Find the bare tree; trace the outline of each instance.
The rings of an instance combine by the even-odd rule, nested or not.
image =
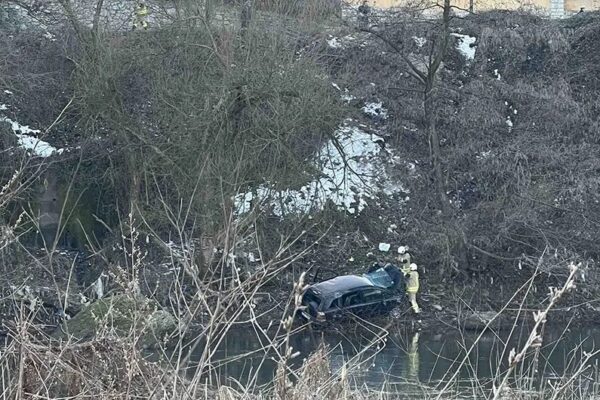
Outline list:
[[[443,157],[440,145],[440,138],[436,124],[438,116],[438,108],[435,103],[439,100],[439,74],[450,43],[451,35],[450,27],[452,6],[450,0],[443,0],[441,21],[435,24],[431,36],[429,52],[424,63],[419,62],[400,44],[380,30],[369,26],[365,27],[359,27],[359,30],[370,33],[385,42],[405,63],[408,72],[419,84],[422,102],[422,121],[427,137],[429,148],[433,179],[440,209],[444,218],[447,222],[446,226],[448,230],[458,234],[457,249],[460,260],[465,267],[468,263],[467,248],[465,234],[455,220],[455,212],[448,198],[443,170]]]

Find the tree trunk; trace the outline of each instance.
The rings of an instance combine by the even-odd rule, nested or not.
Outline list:
[[[104,0],[98,0],[96,6],[93,20],[92,29],[94,35],[96,39],[98,38],[100,31],[100,18]]]
[[[212,11],[213,5],[213,0],[205,0],[205,10],[204,8],[205,14],[205,19],[207,24],[209,24],[211,23],[212,15],[213,9]]]
[[[430,91],[432,90],[428,84],[426,91],[424,102],[424,109],[426,130],[428,138],[430,150],[430,155],[433,171],[434,180],[440,208],[445,218],[450,218],[452,215],[451,207],[447,196],[446,191],[442,168],[442,159],[439,136],[436,128],[435,117],[432,105],[431,104],[433,100]]]
[[[242,7],[240,18],[241,29],[242,37],[244,37],[245,39],[247,28],[248,30],[252,17],[252,0],[244,0],[244,4],[243,2]]]
[[[63,9],[77,36],[80,41],[84,41],[85,39],[84,33],[79,20],[74,11],[70,0],[58,0]]]

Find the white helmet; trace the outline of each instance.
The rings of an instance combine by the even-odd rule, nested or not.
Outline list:
[[[411,263],[410,266],[410,270],[412,271],[416,271],[417,269],[417,265],[415,263]]]

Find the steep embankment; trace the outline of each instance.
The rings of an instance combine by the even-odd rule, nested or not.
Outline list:
[[[186,294],[194,296],[198,276],[230,282],[255,277],[270,259],[295,254],[303,254],[272,280],[271,292],[283,302],[298,271],[309,271],[310,279],[360,271],[378,258],[391,258],[395,246],[409,245],[422,273],[422,298],[428,317],[441,308],[453,310],[456,303],[483,310],[496,309],[537,270],[537,295],[527,298],[527,306],[537,306],[548,286],[557,286],[566,275],[568,262],[584,262],[578,290],[568,301],[581,314],[595,313],[597,247],[594,240],[600,218],[598,167],[599,124],[597,39],[600,20],[591,14],[559,22],[516,13],[487,13],[452,21],[450,44],[433,89],[433,112],[440,138],[444,185],[452,213],[442,216],[430,164],[430,142],[423,124],[423,87],[408,71],[406,59],[423,72],[439,31],[428,22],[388,15],[375,35],[338,25],[326,34],[295,25],[276,35],[272,14],[242,35],[233,23],[192,30],[180,21],[163,29],[131,33],[116,30],[92,43],[59,25],[48,36],[42,28],[18,34],[2,32],[2,50],[6,56],[0,113],[3,143],[8,151],[1,154],[3,182],[9,180],[17,160],[27,160],[24,176],[31,178],[22,198],[35,203],[45,178],[37,167],[53,162],[64,199],[77,199],[65,240],[93,255],[76,269],[79,287],[68,292],[96,296],[99,285],[111,292],[124,289],[116,277],[141,262],[145,268],[132,274],[145,294],[155,296],[164,305],[173,299],[169,279],[184,276]],[[57,257],[61,290],[66,292],[71,262]],[[38,254],[14,251],[22,264],[38,258]],[[391,251],[380,251],[379,243],[391,244]],[[25,234],[22,239],[25,249],[32,244]],[[19,288],[23,280],[5,283]],[[62,206],[50,211],[59,216]]]
[[[392,198],[386,199],[357,218],[360,233],[331,265],[336,271],[358,270],[365,262],[364,256],[370,252],[387,257],[377,251],[377,242],[411,245],[414,257],[423,267],[423,298],[426,303],[448,305],[465,300],[469,307],[496,310],[530,277],[538,273],[535,288],[539,295],[525,296],[527,305],[534,307],[544,298],[548,286],[558,286],[568,274],[567,263],[581,261],[583,268],[578,278],[578,289],[566,302],[569,316],[576,315],[588,320],[597,318],[596,289],[598,249],[594,240],[600,217],[597,176],[600,132],[597,109],[597,45],[592,41],[600,22],[596,14],[587,14],[564,21],[551,21],[519,13],[492,12],[453,21],[453,40],[437,80],[434,111],[440,136],[445,185],[454,212],[450,220],[441,216],[432,179],[428,138],[423,124],[422,87],[408,71],[403,56],[425,71],[434,32],[428,23],[397,23],[380,30],[377,34],[397,44],[395,49],[369,34],[342,31],[326,41],[336,60],[331,65],[333,80],[349,91],[345,96],[358,114],[366,101],[382,102],[389,116],[384,127],[385,146],[397,154],[397,179],[411,195],[404,203]],[[462,243],[467,247],[467,257],[459,257]]]

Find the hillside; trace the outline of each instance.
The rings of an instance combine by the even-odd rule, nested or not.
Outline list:
[[[126,298],[124,308],[143,308],[142,320],[152,320],[155,311],[176,315],[181,339],[213,325],[217,333],[230,323],[284,320],[303,284],[347,273],[361,273],[375,261],[394,261],[397,246],[409,246],[421,273],[421,329],[441,330],[462,325],[463,311],[498,312],[506,305],[519,312],[508,316],[532,321],[519,310],[543,308],[548,302],[548,287],[560,287],[571,278],[569,265],[577,264],[576,290],[566,292],[549,320],[585,323],[600,319],[597,230],[600,220],[600,13],[585,13],[562,20],[549,20],[525,13],[493,11],[463,16],[448,13],[443,20],[416,17],[413,10],[372,12],[368,26],[356,22],[356,10],[308,9],[280,9],[266,2],[244,21],[244,5],[220,5],[202,15],[180,2],[152,2],[148,30],[130,30],[130,12],[119,2],[109,2],[95,14],[92,3],[78,3],[71,13],[58,2],[37,9],[10,2],[0,10],[0,162],[0,248],[3,333],[14,336],[17,304],[30,311],[28,322],[46,334],[69,328],[67,321],[96,307],[106,308],[101,298]],[[404,325],[417,319],[403,310],[376,322]],[[118,329],[138,332],[136,323]]]

